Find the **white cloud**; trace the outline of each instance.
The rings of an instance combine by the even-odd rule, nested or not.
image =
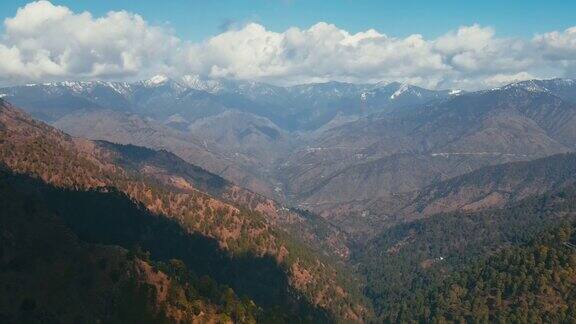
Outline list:
[[[51,78],[77,78],[122,77],[139,74],[144,68],[163,69],[170,64],[171,51],[179,46],[180,41],[163,28],[151,26],[140,16],[123,11],[108,13],[105,17],[95,18],[88,12],[76,14],[65,7],[54,5],[47,1],[37,1],[19,9],[14,17],[5,20],[5,33],[3,43],[0,47],[0,72],[15,80]]]
[[[481,82],[487,87],[494,86],[502,86],[509,83],[527,80],[533,79],[536,77],[531,74],[526,72],[521,72],[513,74],[497,74],[489,76]]]
[[[442,57],[432,51],[432,45],[419,35],[415,35],[402,39],[391,38],[372,30],[355,34],[351,34],[328,23],[319,23],[307,29],[291,28],[281,34],[266,30],[263,26],[252,23],[239,30],[227,31],[191,48],[189,52],[190,66],[198,68],[200,72],[216,77],[229,77],[245,79],[257,79],[275,82],[293,83],[315,80],[331,80],[374,81],[384,77],[400,79],[419,77],[430,73],[444,71],[450,69],[442,61]]]
[[[311,81],[341,80],[357,82],[370,82],[383,80],[396,81],[407,81],[429,87],[462,87],[461,82],[466,88],[482,87],[494,76],[525,74],[535,61],[527,48],[528,43],[517,40],[499,39],[495,37],[493,29],[475,25],[462,27],[435,40],[427,40],[417,34],[402,38],[389,37],[374,30],[353,34],[327,23],[319,23],[307,29],[292,28],[282,33],[272,32],[257,24],[250,24],[239,30],[227,31],[193,47],[188,54],[196,71],[216,77],[226,77],[264,80],[273,82],[292,83]]]
[[[273,32],[256,23],[250,23],[236,29],[228,30],[201,43],[192,43],[176,38],[169,29],[148,24],[141,16],[123,11],[109,13],[102,17],[93,17],[89,12],[75,13],[63,6],[56,6],[47,1],[37,1],[20,8],[15,16],[4,20],[5,30],[0,46],[0,82],[9,83],[61,79],[129,79],[142,78],[160,72],[176,76],[189,73],[199,73],[207,76],[257,80],[280,84],[335,80],[356,82],[405,81],[428,87],[452,87],[470,89],[494,86],[511,81],[535,77],[572,76],[576,73],[576,27],[537,35],[531,39],[497,38],[494,29],[478,25],[464,26],[430,41],[417,34],[401,38],[392,37],[372,29],[354,34],[328,23],[320,22],[306,29],[291,28],[283,32]]]
[[[534,42],[536,46],[536,50],[542,55],[543,60],[552,64],[559,70],[556,72],[566,76],[572,76],[576,75],[576,27],[571,27],[561,32],[555,31],[539,35],[534,38]]]

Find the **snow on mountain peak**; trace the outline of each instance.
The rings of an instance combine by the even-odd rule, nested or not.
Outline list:
[[[163,84],[169,80],[167,76],[158,74],[160,75],[156,75],[149,79],[144,82],[147,86],[158,86]]]
[[[408,90],[409,88],[409,84],[407,83],[402,83],[400,87],[390,96],[390,100],[391,98],[392,100],[398,97]]]
[[[200,75],[196,74],[189,74],[181,77],[181,81],[184,85],[193,86],[200,84],[203,84],[204,82],[203,78]]]
[[[222,83],[216,80],[207,80],[196,74],[192,75],[185,75],[180,79],[182,84],[187,87],[197,90],[206,91],[212,93],[216,93],[223,89]]]
[[[125,95],[129,93],[131,89],[131,85],[126,82],[109,82],[105,84],[110,87],[115,91],[120,94]]]
[[[389,81],[380,81],[378,82],[374,84],[373,84],[372,88],[377,89],[375,88],[385,87],[393,83]]]
[[[510,89],[522,89],[531,92],[548,92],[549,90],[545,87],[539,81],[535,80],[528,80],[526,81],[521,81],[509,84],[501,88],[505,90]]]
[[[567,79],[561,78],[563,79],[555,79],[553,80],[555,84],[560,85],[569,85],[571,86],[575,84],[576,82],[576,80],[574,79]]]

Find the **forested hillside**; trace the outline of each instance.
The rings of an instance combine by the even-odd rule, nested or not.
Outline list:
[[[177,191],[199,191],[210,195],[220,200],[251,211],[263,214],[267,221],[298,237],[308,243],[313,248],[329,257],[335,257],[341,259],[345,259],[349,256],[348,237],[336,227],[317,215],[309,213],[304,213],[296,209],[289,208],[271,199],[241,187],[221,177],[211,173],[197,166],[189,164],[174,154],[164,150],[158,151],[132,145],[123,145],[99,141],[98,145],[108,150],[111,154],[109,158],[112,162],[135,176],[143,175],[172,188]]]
[[[432,288],[422,301],[416,301],[412,304],[407,304],[406,319],[436,322],[491,322],[508,323],[512,322],[523,323],[572,323],[576,321],[576,244],[576,226],[572,224],[563,226],[540,235],[531,242],[516,247],[506,248],[484,261],[479,261],[452,275],[437,287]]]
[[[181,258],[188,267],[199,273],[214,275],[219,282],[229,285],[242,296],[246,295],[267,310],[278,308],[280,313],[305,319],[329,316],[336,318],[359,320],[366,312],[354,292],[355,283],[342,275],[337,267],[327,259],[320,257],[305,244],[294,240],[288,232],[279,229],[261,213],[226,203],[196,189],[188,182],[183,182],[186,191],[164,183],[158,178],[136,175],[114,163],[114,152],[94,142],[72,138],[46,125],[37,122],[4,103],[0,113],[0,161],[11,171],[36,177],[54,187],[70,191],[66,197],[55,195],[46,200],[62,215],[81,214],[67,220],[88,219],[76,225],[90,224],[89,218],[95,223],[93,228],[75,228],[93,242],[118,245],[129,248],[136,244],[151,252],[151,259],[166,262],[173,258]],[[138,214],[137,209],[146,210],[149,214],[169,221],[180,229],[181,234],[162,231],[166,224],[149,224],[138,230],[131,226],[147,218]],[[208,254],[200,263],[188,258],[199,254]],[[192,240],[191,246],[179,243],[175,239]],[[200,242],[211,241],[207,248]],[[129,202],[136,203],[138,207],[130,207]],[[187,253],[174,247],[187,248]],[[118,227],[112,226],[115,221],[119,221]],[[202,238],[198,244],[197,236]]]
[[[471,213],[462,212],[442,213],[414,222],[392,227],[360,249],[356,259],[367,279],[366,295],[373,300],[376,311],[381,319],[394,322],[431,314],[424,309],[434,306],[424,298],[437,292],[436,287],[454,275],[504,249],[531,241],[540,233],[565,222],[572,222],[576,217],[576,188],[572,186],[558,192],[528,198],[514,205],[501,209],[492,209]],[[570,297],[567,302],[574,302]]]
[[[150,260],[150,255],[134,244],[128,250],[103,239],[99,229],[91,228],[97,221],[86,224],[85,214],[79,211],[89,206],[81,206],[67,213],[58,210],[55,196],[81,203],[71,192],[47,186],[37,179],[11,173],[3,169],[0,173],[0,223],[3,227],[0,239],[0,280],[3,284],[0,296],[0,322],[5,323],[42,323],[65,322],[92,323],[96,322],[117,323],[167,323],[177,321],[196,323],[228,323],[233,322],[254,323],[258,320],[286,315],[280,311],[265,312],[248,298],[241,299],[231,288],[217,283],[210,275],[194,273],[179,259]],[[113,210],[120,219],[127,209],[120,210],[116,204],[107,210],[92,210],[94,217],[106,217]],[[78,231],[68,223],[80,223],[90,233]],[[101,204],[109,204],[115,201],[99,193]],[[117,219],[106,226],[117,228],[124,225]],[[138,226],[137,222],[119,231],[129,231]]]
[[[340,204],[335,208],[321,214],[328,218],[344,232],[348,232],[354,238],[364,241],[380,233],[385,229],[399,224],[413,221],[436,214],[457,211],[473,212],[491,208],[498,208],[509,206],[529,197],[541,195],[554,190],[559,190],[576,183],[576,153],[564,153],[529,161],[513,162],[482,168],[459,176],[435,183],[412,192],[389,194],[376,199],[369,199]]]

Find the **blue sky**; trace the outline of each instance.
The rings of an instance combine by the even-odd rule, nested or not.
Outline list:
[[[345,30],[356,32],[372,28],[391,36],[402,37],[416,33],[422,34],[426,38],[432,38],[463,25],[477,24],[494,27],[498,35],[504,37],[530,37],[534,34],[554,30],[561,30],[576,24],[576,1],[557,0],[537,1],[533,0],[517,1],[488,0],[480,1],[447,0],[433,1],[398,0],[394,1],[361,0],[357,1],[347,0],[211,0],[169,0],[165,1],[149,0],[54,0],[53,3],[67,6],[77,12],[87,10],[96,16],[100,16],[111,10],[125,10],[140,14],[152,24],[169,24],[180,38],[198,42],[219,33],[230,23],[241,24],[248,22],[259,22],[270,30],[279,32],[293,26],[306,28],[320,21],[332,23]],[[0,0],[0,12],[3,18],[13,16],[17,9],[29,2],[22,0]]]

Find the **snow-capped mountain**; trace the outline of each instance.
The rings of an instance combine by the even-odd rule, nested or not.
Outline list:
[[[189,88],[197,90],[204,91],[214,94],[219,92],[223,90],[224,86],[221,82],[217,80],[209,79],[204,78],[199,75],[186,75],[179,79],[179,82],[183,85]]]
[[[69,92],[79,94],[89,94],[104,88],[108,88],[121,95],[127,95],[132,91],[133,85],[127,82],[88,81],[64,81],[60,82],[53,82],[34,84],[36,83],[27,84],[23,86],[19,86],[3,88],[2,92],[7,95],[20,91],[25,91],[22,89],[28,89],[32,91],[38,91],[46,93],[48,95],[54,95],[61,94],[65,92]]]
[[[541,80],[531,80],[516,82],[505,86],[500,89],[510,89],[514,88],[534,92],[546,92],[552,94],[561,98],[569,101],[576,102],[576,80],[572,79],[565,79],[555,78],[557,79]]]
[[[154,87],[162,85],[166,83],[169,79],[167,76],[163,75],[156,75],[150,78],[150,79],[143,81],[143,84],[149,87]]]
[[[123,82],[93,81],[71,81],[25,85],[0,89],[0,95],[27,109],[37,117],[50,121],[57,119],[72,111],[84,109],[110,109],[136,113],[165,123],[178,125],[184,127],[181,122],[175,123],[169,118],[176,115],[191,123],[197,119],[217,115],[225,111],[232,110],[250,113],[270,120],[286,130],[311,130],[321,127],[337,116],[355,115],[376,112],[385,112],[405,106],[421,104],[428,101],[449,96],[451,92],[429,90],[403,83],[391,82],[381,82],[374,84],[356,84],[340,82],[312,83],[287,87],[281,87],[259,82],[208,78],[198,75],[187,75],[176,79],[160,74],[145,80],[131,83]],[[59,108],[46,110],[46,106]]]
[[[59,119],[67,114],[81,110],[89,110],[105,108],[122,111],[132,110],[132,95],[134,91],[134,84],[124,82],[86,81],[65,81],[63,82],[58,82],[35,84],[29,84],[21,86],[9,87],[0,89],[0,94],[7,100],[17,105],[23,107],[35,117],[50,122]]]

